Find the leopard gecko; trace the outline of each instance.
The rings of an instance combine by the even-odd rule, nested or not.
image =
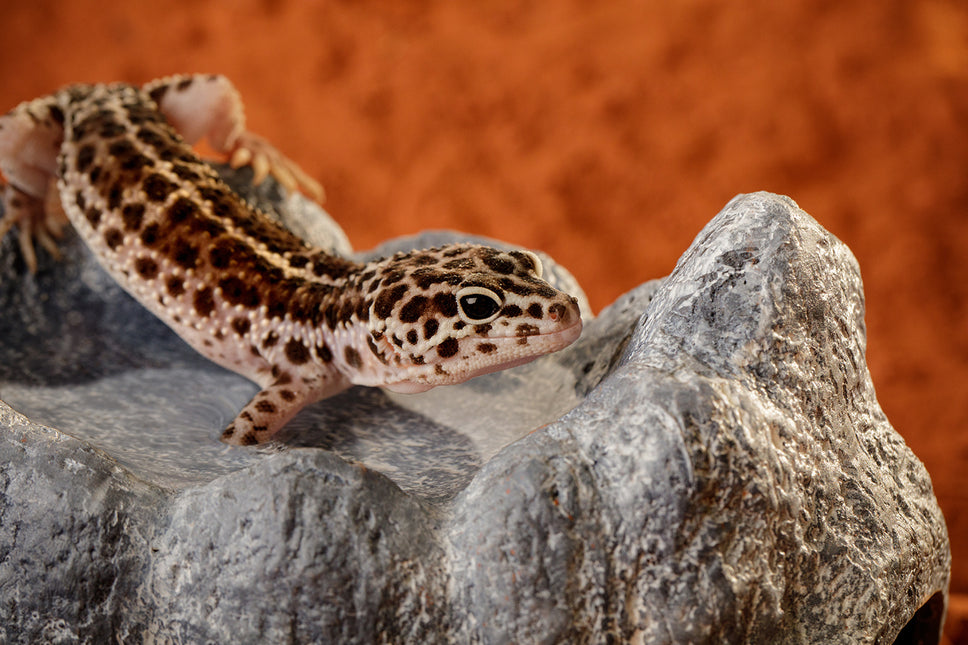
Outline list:
[[[577,300],[544,282],[539,257],[528,251],[504,251],[480,245],[457,244],[399,254],[363,264],[313,248],[235,194],[191,147],[203,137],[234,166],[251,165],[257,183],[271,173],[288,190],[298,189],[319,200],[321,187],[266,141],[246,130],[240,95],[223,75],[180,75],[154,81],[140,87],[124,84],[77,84],[20,105],[0,118],[0,169],[5,177],[0,238],[16,225],[25,266],[36,271],[35,242],[57,256],[56,239],[68,220],[113,279],[203,356],[257,383],[262,388],[220,435],[227,444],[248,445],[267,441],[303,407],[354,385],[379,386],[398,392],[418,392],[517,365],[567,346],[580,336],[582,323]]]

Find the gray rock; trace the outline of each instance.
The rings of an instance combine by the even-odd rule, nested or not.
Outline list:
[[[857,264],[847,249],[787,198],[756,194],[737,197],[704,229],[668,278],[641,285],[590,321],[575,345],[522,367],[410,397],[356,388],[299,414],[277,448],[256,450],[225,448],[216,441],[221,428],[255,390],[249,383],[202,360],[106,279],[75,239],[66,243],[67,261],[25,276],[9,235],[0,249],[0,492],[0,642],[642,642],[737,642],[828,643],[937,642],[947,597],[950,555],[945,526],[924,468],[891,427],[876,400],[864,359],[863,294]],[[450,239],[437,234],[400,243],[420,246]]]

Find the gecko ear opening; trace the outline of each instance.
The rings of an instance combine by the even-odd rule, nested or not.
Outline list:
[[[534,272],[537,278],[543,278],[543,266],[539,256],[535,253],[531,251],[527,250],[522,250],[523,253],[530,257],[533,261],[535,267]]]
[[[475,286],[461,288],[456,294],[458,305],[458,312],[461,320],[470,325],[477,325],[487,323],[495,319],[499,314],[503,305],[503,299],[495,292],[484,287]]]

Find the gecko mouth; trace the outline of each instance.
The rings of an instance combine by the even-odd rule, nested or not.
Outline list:
[[[579,338],[583,327],[580,317],[576,323],[564,329],[547,334],[522,337],[511,336],[486,339],[487,343],[498,341],[508,344],[513,343],[517,344],[520,338],[527,338],[531,341],[540,341],[539,345],[521,345],[522,355],[481,365],[458,375],[451,375],[447,378],[435,373],[436,378],[426,381],[409,381],[405,380],[386,384],[382,386],[397,393],[419,393],[430,389],[438,385],[449,385],[462,383],[472,378],[526,364],[544,355],[563,349]],[[444,361],[438,361],[436,365],[442,365]],[[471,339],[475,342],[485,339]]]

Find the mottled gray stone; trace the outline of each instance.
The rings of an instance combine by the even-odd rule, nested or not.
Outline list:
[[[788,199],[763,193],[737,197],[703,230],[667,279],[644,283],[587,323],[582,338],[566,350],[512,370],[410,397],[356,387],[297,416],[279,448],[233,449],[216,442],[220,429],[255,390],[253,385],[201,359],[109,281],[74,237],[66,241],[66,260],[25,276],[10,236],[0,246],[0,562],[0,642],[642,642],[865,643],[936,642],[947,597],[950,556],[945,526],[927,474],[879,409],[864,359],[863,294],[857,264],[847,249]],[[377,252],[442,243],[454,235],[440,233],[389,243]],[[328,225],[303,227],[319,243],[350,252]],[[291,200],[300,221],[320,211]],[[547,261],[559,285],[573,278]]]

